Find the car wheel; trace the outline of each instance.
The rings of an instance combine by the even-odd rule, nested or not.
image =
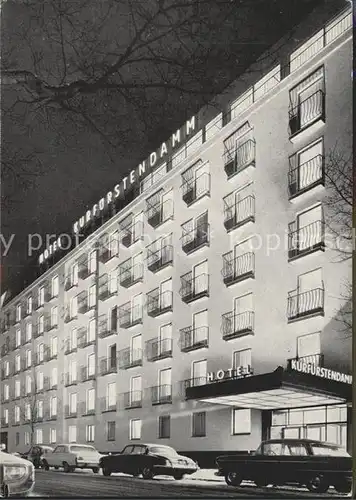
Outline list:
[[[50,468],[47,462],[47,461],[44,460],[43,462],[43,466],[44,470],[48,471]]]
[[[346,482],[341,482],[334,485],[335,490],[340,493],[350,493],[352,489],[351,484],[350,484]]]
[[[306,485],[309,491],[315,493],[325,493],[328,489],[330,485],[322,474],[317,474],[309,480]]]
[[[173,476],[175,480],[181,480],[184,476],[184,474],[176,474]]]
[[[100,473],[99,472],[99,467],[93,467],[92,470],[94,474]]]
[[[144,469],[142,471],[142,475],[144,479],[152,479],[153,477],[153,473],[152,469],[148,467],[144,467]]]
[[[111,470],[110,470],[104,466],[102,469],[103,475],[106,476],[110,476],[111,474]]]
[[[64,462],[63,465],[64,472],[67,473],[71,472],[72,469],[67,462]]]
[[[230,472],[225,475],[225,480],[228,485],[234,486],[238,486],[241,484],[242,480],[238,473],[234,472]]]

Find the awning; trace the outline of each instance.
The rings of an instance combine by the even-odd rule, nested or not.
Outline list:
[[[192,386],[186,388],[186,399],[218,404],[235,406],[243,408],[252,408],[264,410],[315,406],[345,403],[352,400],[352,385],[332,380],[328,380],[309,374],[285,370],[279,366],[275,371],[263,374],[248,376],[241,378],[230,379],[203,385]]]

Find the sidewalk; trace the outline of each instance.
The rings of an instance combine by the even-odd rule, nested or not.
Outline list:
[[[217,469],[200,469],[195,473],[184,477],[187,479],[206,481],[211,481],[220,483],[221,482],[225,483],[224,477],[222,476],[217,476],[216,477],[215,472],[217,472]]]

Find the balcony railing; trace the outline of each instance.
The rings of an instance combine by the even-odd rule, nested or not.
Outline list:
[[[101,412],[107,412],[116,411],[117,409],[117,402],[109,401],[109,399],[108,397],[104,397],[100,399],[100,408]]]
[[[113,316],[111,319],[110,325],[108,319],[107,315],[102,315],[99,319],[99,327],[98,331],[100,339],[101,338],[105,338],[111,335],[113,335],[117,334],[118,330],[117,326],[117,316]]]
[[[65,340],[64,353],[66,355],[68,355],[72,353],[77,351],[77,344],[73,344],[71,340],[69,338]]]
[[[288,301],[287,314],[288,320],[290,321],[312,315],[320,314],[323,315],[324,313],[324,288],[320,287],[303,292],[294,291],[289,293]]]
[[[5,418],[1,418],[1,427],[4,428],[9,427],[9,420],[8,422]]]
[[[124,393],[124,408],[126,409],[137,408],[141,408],[142,406],[142,391],[132,391]]]
[[[210,234],[209,223],[203,223],[190,230],[184,230],[181,238],[182,250],[187,254],[188,254],[204,246],[208,246],[210,243],[209,232]]]
[[[194,326],[189,326],[180,330],[180,348],[182,352],[188,352],[202,348],[208,347],[209,330],[209,326],[203,326],[194,328]]]
[[[147,220],[150,225],[155,228],[167,221],[173,218],[173,200],[168,199],[152,206],[147,205]]]
[[[159,288],[157,288],[147,293],[147,314],[152,317],[156,317],[169,311],[172,311],[173,307],[173,295],[172,291],[168,291],[160,292]]]
[[[85,294],[84,298],[81,298],[81,300],[78,300],[78,305],[77,309],[79,314],[83,314],[89,311],[89,305],[88,296]]]
[[[119,253],[119,246],[118,237],[113,239],[105,244],[104,244],[99,248],[98,259],[100,262],[105,263],[112,259],[113,258],[117,257]]]
[[[168,338],[164,339],[154,338],[146,342],[146,352],[147,360],[151,362],[166,358],[172,357],[172,339]]]
[[[39,327],[37,324],[37,328],[35,328],[33,335],[35,339],[38,338],[44,334],[44,324],[43,327]]]
[[[129,328],[133,326],[138,324],[142,324],[142,306],[136,305],[138,306],[131,306],[130,302],[128,306],[124,305],[119,308],[119,324],[121,328]]]
[[[249,222],[255,222],[255,197],[252,195],[250,195],[235,203],[229,204],[225,202],[224,211],[224,226],[228,232],[239,227],[240,227]]]
[[[80,369],[80,381],[83,382],[90,380],[94,380],[96,377],[95,370],[90,368],[87,366],[82,366]]]
[[[222,315],[222,338],[225,340],[229,340],[246,334],[253,333],[254,329],[254,312],[250,311],[246,311],[241,313],[236,313],[235,311],[231,311]]]
[[[68,323],[77,319],[78,318],[78,314],[76,311],[75,313],[70,311],[70,309],[67,309],[65,315],[64,322],[67,323]]]
[[[152,251],[148,249],[147,258],[147,266],[150,271],[154,273],[160,270],[173,263],[173,245],[166,245],[159,250]]]
[[[184,181],[182,185],[182,197],[184,201],[188,206],[204,196],[211,194],[210,193],[210,175],[208,172],[204,172],[196,178],[189,179]]]
[[[83,401],[79,403],[79,414],[83,416],[90,415],[94,415],[95,413],[95,408],[89,407],[88,406],[86,402]]]
[[[134,265],[126,269],[122,269],[120,270],[119,279],[120,285],[123,287],[128,288],[133,285],[139,282],[143,282],[143,265],[144,264],[141,263]]]
[[[322,354],[315,354],[311,355],[300,357],[297,356],[296,358],[288,359],[287,362],[288,369],[292,369],[292,365],[291,367],[293,361],[301,362],[306,364],[310,364],[319,367],[323,367],[324,365],[324,355]]]
[[[303,227],[293,230],[292,228],[298,224],[294,223],[290,228],[288,238],[288,254],[289,260],[291,260],[317,250],[324,250],[325,248],[324,237],[325,239],[324,223],[322,220],[318,220]]]
[[[128,248],[143,237],[143,222],[141,221],[137,221],[130,224],[126,227],[122,228],[120,236],[122,245]]]
[[[67,387],[72,385],[76,385],[78,382],[78,378],[77,374],[67,373],[65,375],[65,386]]]
[[[255,166],[255,140],[250,139],[245,142],[232,151],[226,151],[224,155],[224,168],[228,179],[250,166]]]
[[[64,411],[65,418],[76,418],[78,413],[77,408],[71,408],[70,405],[66,405],[65,408],[65,413]]]
[[[117,286],[117,282],[116,280],[113,284],[112,282],[108,280],[108,277],[109,276],[105,275],[99,278],[98,296],[99,301],[104,301],[118,294]]]
[[[318,185],[324,185],[325,181],[325,165],[324,156],[318,155],[313,158],[295,167],[292,167],[289,171],[289,191],[290,199]]]
[[[160,385],[152,387],[151,388],[151,400],[153,405],[159,404],[172,403],[172,385],[170,384],[166,384],[164,385]]]
[[[289,122],[290,136],[293,136],[312,124],[319,120],[325,121],[325,96],[323,90],[320,89],[311,95],[303,100],[300,100],[297,105],[291,108],[289,112]]]
[[[52,349],[48,346],[46,348],[44,352],[44,358],[46,362],[50,361],[51,360],[56,359],[58,355],[58,353],[57,351]]]
[[[137,366],[142,366],[143,357],[142,353],[142,349],[132,349],[128,347],[118,352],[118,359],[119,369],[128,369]]]
[[[117,371],[117,361],[116,357],[105,357],[101,359],[100,360],[100,373],[101,375],[105,375],[118,372]]]
[[[37,366],[45,362],[45,351],[44,351],[40,353],[38,353],[38,352],[34,354],[33,364],[36,366]]]
[[[248,252],[240,256],[233,258],[233,251],[223,255],[223,267],[222,272],[224,284],[228,286],[246,279],[254,277],[255,269],[255,256],[253,252]]]
[[[89,264],[87,261],[84,263],[82,263],[78,265],[78,278],[82,280],[84,280],[95,273],[95,269],[94,268],[90,268]]]
[[[65,285],[64,287],[65,291],[68,291],[77,286],[78,286],[78,283],[75,282],[72,275],[70,273],[65,279]]]
[[[182,299],[185,303],[189,303],[200,298],[209,296],[209,275],[205,273],[194,277],[191,271],[182,276],[181,277],[181,285],[180,294]]]

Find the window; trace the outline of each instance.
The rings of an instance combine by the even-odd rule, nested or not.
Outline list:
[[[43,286],[38,289],[38,305],[39,307],[44,305],[45,290]]]
[[[188,253],[196,249],[205,244],[209,244],[209,233],[208,214],[207,210],[206,212],[193,219],[190,220],[182,224],[182,235],[181,239],[182,243],[182,247],[185,252]]]
[[[131,362],[134,363],[140,361],[142,358],[142,335],[140,334],[136,335],[131,338]]]
[[[142,423],[141,419],[131,419],[130,422],[130,431],[129,436],[130,440],[139,439],[137,440],[141,439],[141,431]]]
[[[16,320],[17,322],[21,321],[21,304],[20,304],[16,306]]]
[[[56,430],[55,428],[51,428],[50,431],[50,444],[55,444],[57,439],[55,438],[57,438],[56,434]]]
[[[109,293],[112,294],[116,293],[117,291],[118,280],[117,277],[117,271],[115,270],[109,274],[108,281],[108,285]]]
[[[92,424],[90,424],[86,426],[86,441],[89,442],[94,442],[95,428],[96,427]]]
[[[116,422],[114,421],[108,421],[107,424],[107,441],[115,441],[115,434]]]
[[[32,323],[27,323],[26,326],[26,342],[29,342],[32,338]]]
[[[232,435],[245,434],[251,434],[251,409],[240,409],[232,408]]]
[[[6,424],[10,423],[9,422],[9,412],[7,408],[5,408],[3,412],[4,418],[5,425]]]
[[[171,368],[167,368],[169,369],[164,369],[159,371],[159,396],[160,400],[166,400],[164,399],[170,400],[172,396],[172,389]]]
[[[76,426],[71,425],[68,429],[68,438],[70,443],[75,443],[77,440],[77,430]]]
[[[69,397],[69,413],[71,414],[75,414],[77,411],[77,394],[75,393],[71,393]]]
[[[27,430],[24,434],[24,444],[26,445],[30,445],[30,434]]]
[[[52,396],[50,402],[50,414],[52,417],[57,415],[57,398],[56,396]]]
[[[91,376],[95,374],[95,354],[92,354],[88,356],[87,365],[88,372],[88,376]]]
[[[19,423],[20,421],[20,408],[19,406],[15,406],[15,423]]]
[[[202,437],[206,436],[206,412],[194,412],[192,416],[192,437]]]
[[[42,314],[40,317],[39,315],[38,322],[38,334],[42,334],[44,331],[44,317]]]
[[[53,357],[57,356],[58,352],[58,338],[56,337],[52,337],[50,341],[50,352],[52,357]]]
[[[224,168],[228,178],[229,178],[236,174],[255,162],[255,143],[253,137],[253,130],[248,122],[247,122],[226,139],[224,141]],[[236,103],[235,112],[243,102],[241,99],[245,96],[245,94],[239,98],[240,104]],[[243,101],[246,103],[249,101]]]
[[[207,375],[207,361],[205,360],[199,360],[201,361],[196,361],[192,363],[192,383],[194,386],[197,385],[202,385],[206,383]]]
[[[88,342],[92,342],[95,341],[96,335],[95,324],[95,320],[91,320],[89,323],[88,330]]]
[[[95,410],[95,389],[89,389],[87,392],[87,402],[86,400],[87,405],[86,406],[87,412]]]
[[[44,357],[44,344],[42,343],[37,346],[37,352],[38,362],[42,362]]]
[[[56,306],[51,309],[51,326],[54,327],[58,325],[58,306],[57,308]]]
[[[26,394],[30,394],[32,389],[32,381],[31,376],[27,375],[26,378]]]
[[[35,433],[36,439],[36,444],[43,444],[43,431],[40,427],[40,429],[36,429]]]
[[[71,330],[70,339],[70,349],[76,349],[77,347],[77,328],[75,328]]]
[[[37,418],[43,418],[43,402],[42,400],[38,400],[36,403]]]
[[[32,362],[32,354],[31,350],[28,349],[26,352],[26,367],[30,367]]]
[[[5,370],[5,376],[8,377],[9,375],[10,368],[9,361],[6,361],[4,365],[5,367],[4,372]],[[17,368],[17,363],[19,364],[21,364],[17,362],[17,359],[21,359],[20,358],[18,355],[15,360],[16,364],[16,370]]]
[[[97,251],[95,250],[89,253],[88,263],[89,271],[90,273],[94,273],[96,270],[97,264],[97,260],[96,255]]]
[[[57,297],[59,292],[59,280],[58,276],[56,276],[52,278],[51,295],[52,298]]]
[[[210,183],[209,162],[204,163],[200,160],[194,164],[194,165],[184,172],[182,174],[182,193],[183,199],[188,206],[192,203],[205,195],[208,195],[210,192]]]
[[[108,408],[113,407],[116,405],[116,383],[109,383],[107,387],[107,404]]]
[[[252,364],[251,357],[252,352],[251,349],[242,349],[244,350],[235,351],[233,354],[233,370],[236,370],[241,367],[248,369],[250,369]]]
[[[70,317],[73,318],[77,317],[78,311],[78,298],[79,297],[75,296],[71,298],[70,307]]]
[[[16,432],[15,437],[15,445],[18,446],[20,442],[20,433],[18,432]]]
[[[31,314],[33,309],[33,301],[32,297],[28,297],[27,300],[27,314]]]
[[[37,373],[37,391],[39,391],[43,390],[44,380],[44,376],[42,371]]]
[[[15,382],[15,396],[16,398],[20,397],[21,389],[21,384],[20,380],[17,379]]]
[[[89,289],[89,298],[88,302],[89,304],[89,308],[91,308],[95,306],[96,302],[96,285],[92,285]]]
[[[18,347],[21,345],[21,330],[19,329],[16,330],[16,335],[15,346]]]
[[[9,400],[9,385],[6,384],[4,387],[4,398],[6,401]]]
[[[71,360],[69,364],[69,382],[71,383],[76,381],[77,379],[77,365],[76,360]]]
[[[262,449],[263,455],[273,456],[274,455],[282,455],[283,447],[283,443],[277,443],[279,442],[275,443],[268,443],[263,445],[263,451]]]
[[[51,387],[53,387],[57,386],[58,382],[58,372],[57,367],[53,367],[51,371]]]
[[[170,438],[170,415],[160,415],[158,421],[158,428],[159,426],[158,433],[158,437],[163,439],[164,438]]]
[[[21,360],[20,355],[17,355],[15,359],[15,369],[18,373],[21,369]],[[7,377],[9,374],[10,373],[7,373]]]

